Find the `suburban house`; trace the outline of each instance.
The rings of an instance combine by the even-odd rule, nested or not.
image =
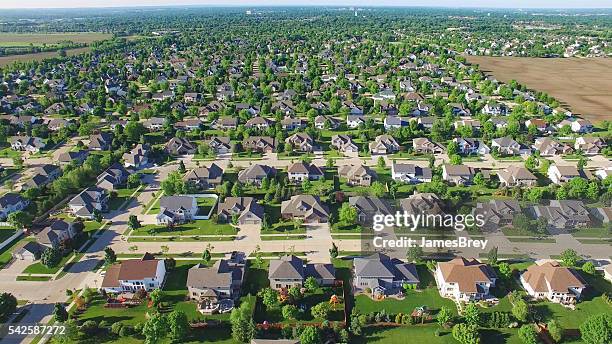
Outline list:
[[[400,200],[400,207],[402,211],[408,214],[415,215],[444,215],[444,210],[445,206],[443,201],[436,194],[432,193],[416,193],[406,198]]]
[[[358,127],[362,124],[366,125],[365,124],[366,120],[365,121],[365,116],[362,114],[351,114],[347,116],[346,125],[347,123],[348,128],[353,129],[359,128]]]
[[[146,144],[139,144],[129,152],[123,153],[124,166],[133,168],[138,169],[145,167],[148,163],[148,155],[150,151],[150,147]]]
[[[11,255],[16,259],[21,260],[33,262],[39,259],[41,255],[45,248],[38,243],[34,241],[27,241],[16,244]]]
[[[393,208],[389,202],[383,199],[377,197],[371,196],[350,196],[349,199],[349,204],[354,207],[357,211],[357,221],[362,224],[371,224],[373,219],[374,215],[380,214],[385,215],[391,215],[393,211]]]
[[[177,196],[162,196],[159,201],[159,206],[160,210],[156,218],[157,225],[171,225],[179,223],[184,223],[192,220],[195,215],[197,215],[198,209],[196,198],[192,196],[181,195]]]
[[[23,136],[14,136],[16,137],[11,137],[9,141],[13,150],[21,151],[25,151],[33,153],[37,153],[41,151],[46,145],[42,139],[37,137]]]
[[[381,154],[389,154],[397,152],[400,150],[400,146],[397,142],[392,136],[385,134],[376,137],[374,141],[369,143],[369,147],[370,153],[374,155]]]
[[[552,302],[564,304],[575,304],[581,297],[582,293],[587,286],[586,283],[578,273],[573,269],[561,266],[557,261],[548,261],[544,262],[540,261],[535,264],[528,267],[526,271],[521,274],[520,279],[522,285],[529,295],[535,299],[546,299]]]
[[[63,243],[72,239],[77,235],[77,231],[72,221],[57,220],[36,234],[36,242],[40,245],[46,248],[60,248]]]
[[[340,178],[345,178],[348,185],[357,186],[370,186],[377,177],[376,173],[369,167],[364,165],[343,165],[338,168],[338,174]]]
[[[442,167],[443,176],[443,180],[447,181],[456,185],[467,185],[471,184],[476,172],[474,168],[464,165],[456,165],[444,164]]]
[[[120,163],[115,163],[98,176],[97,182],[97,186],[106,190],[114,190],[125,184],[130,174]]]
[[[103,132],[98,134],[94,134],[90,136],[89,149],[92,150],[96,150],[103,151],[110,150],[114,134],[110,133]]]
[[[551,138],[545,137],[543,138],[536,138],[534,143],[532,146],[535,150],[539,151],[541,156],[552,156],[564,154],[570,154],[574,152],[573,148],[565,143],[561,143]]]
[[[353,282],[353,286],[356,292],[368,292],[375,296],[380,296],[401,294],[403,286],[406,284],[415,286],[420,283],[416,267],[413,263],[406,263],[398,259],[393,258],[381,253],[376,253],[369,256],[355,258],[353,262],[353,273],[354,277]]]
[[[565,183],[574,178],[580,177],[584,177],[584,174],[575,167],[570,165],[566,166],[562,166],[553,164],[551,164],[548,169],[547,173],[548,177],[552,182],[556,184],[560,184]]]
[[[606,147],[606,143],[602,139],[598,137],[579,137],[575,139],[574,147],[576,151],[580,151],[587,155],[595,155],[599,154],[602,149]]]
[[[263,179],[266,178],[270,179],[275,177],[277,173],[276,168],[265,165],[255,164],[251,165],[245,169],[238,172],[238,181],[244,184],[250,184],[260,186]]]
[[[93,186],[85,189],[80,193],[69,201],[69,207],[74,216],[90,219],[93,219],[96,211],[100,212],[104,212],[107,210],[108,194],[106,190],[97,186]]]
[[[477,139],[467,138],[462,138],[454,138],[453,140],[457,145],[458,149],[458,153],[465,155],[482,155],[489,154],[491,149],[481,140]],[[417,138],[413,140],[418,140]]]
[[[502,186],[508,186],[512,187],[516,186],[531,187],[537,185],[537,177],[527,169],[523,167],[513,165],[497,172],[497,174],[499,179]]]
[[[261,130],[264,130],[274,125],[274,121],[270,119],[263,117],[258,116],[256,117],[250,118],[245,124],[246,129],[247,128],[253,128]]]
[[[58,157],[58,162],[62,165],[70,164],[74,160],[77,164],[81,164],[85,161],[89,154],[89,151],[85,150],[81,150],[79,151],[72,151],[61,153]]]
[[[508,108],[506,105],[496,102],[489,102],[482,108],[482,113],[497,116],[502,115],[506,115],[508,112]]]
[[[283,201],[281,205],[281,215],[283,219],[301,219],[306,223],[327,223],[329,216],[329,210],[326,205],[323,204],[318,196],[308,195],[305,194],[292,196],[290,200]]]
[[[173,155],[185,155],[194,154],[196,151],[196,146],[185,138],[173,137],[167,142],[165,146],[165,150],[168,154]]]
[[[301,182],[305,180],[318,180],[323,178],[324,174],[322,170],[317,165],[301,162],[297,162],[292,164],[287,168],[288,178],[291,182]]]
[[[212,126],[216,129],[225,131],[227,130],[236,129],[238,126],[238,118],[234,117],[225,116],[217,119],[213,122]]]
[[[332,135],[330,147],[339,151],[349,156],[357,156],[359,148],[352,140],[348,135],[340,134]]]
[[[538,205],[532,207],[532,211],[536,218],[542,217],[546,219],[550,227],[560,229],[567,229],[571,230],[580,227],[585,227],[592,223],[590,213],[582,201],[574,200],[551,200],[548,206]]]
[[[521,212],[521,208],[517,200],[512,200],[490,199],[489,202],[484,203],[478,202],[473,211],[473,215],[483,215],[485,223],[482,227],[489,229],[497,229],[506,226],[511,225],[514,217]]]
[[[148,292],[157,289],[162,288],[166,277],[166,270],[164,260],[158,259],[154,259],[151,255],[147,253],[140,259],[133,259],[121,261],[120,263],[112,265],[108,268],[102,282],[101,289],[109,293],[135,292],[139,290],[144,290]]]
[[[252,197],[226,197],[223,202],[219,202],[217,213],[220,220],[227,222],[231,222],[234,215],[237,215],[237,224],[241,225],[248,224],[255,224],[260,225],[263,223],[264,213],[264,207],[257,203],[257,200]]]
[[[445,152],[445,148],[441,145],[432,141],[427,138],[422,137],[420,138],[413,138],[413,149],[415,153],[424,154],[437,154]]]
[[[60,167],[56,165],[48,164],[44,164],[33,169],[34,171],[33,177],[29,179],[21,186],[21,190],[26,190],[30,188],[39,188],[50,183],[56,179],[61,175],[62,171]]]
[[[395,116],[386,116],[384,120],[384,127],[386,130],[397,129],[404,127],[408,125],[408,121],[407,119]]]
[[[229,137],[213,137],[209,140],[204,142],[215,154],[219,155],[224,154],[228,154],[232,152],[233,146]],[[255,117],[258,118],[260,117]]]
[[[237,299],[240,295],[240,289],[244,279],[245,269],[245,265],[243,260],[237,260],[219,259],[211,267],[201,264],[196,264],[188,270],[186,286],[187,286],[189,299],[204,303],[207,306],[214,306],[220,299]]]
[[[530,152],[529,148],[524,147],[509,136],[493,139],[491,145],[491,149],[497,148],[498,152],[503,155],[512,155],[525,154]]]
[[[203,166],[195,168],[187,173],[184,178],[185,182],[195,186],[201,189],[213,189],[219,185],[220,185],[222,181],[223,171],[216,163],[212,163],[210,167]]]
[[[294,286],[301,287],[308,277],[313,277],[320,286],[332,286],[335,282],[335,269],[333,264],[325,263],[311,263],[305,264],[303,260],[293,255],[286,255],[278,259],[270,260],[268,277],[271,287],[275,289],[288,289]]]
[[[306,133],[298,132],[288,137],[284,142],[291,144],[294,150],[302,152],[312,152],[314,149],[314,139],[310,135]]]
[[[481,263],[474,259],[469,260],[462,257],[458,257],[448,262],[438,262],[434,276],[441,296],[452,299],[457,302],[461,301],[465,302],[481,300],[487,300],[490,296],[490,289],[495,286],[497,278],[493,269],[486,264]]]
[[[339,127],[340,123],[336,118],[330,116],[326,116],[320,115],[314,118],[314,125],[316,129],[322,130],[328,128],[334,130],[332,129],[336,129]]]
[[[432,174],[431,168],[427,167],[420,167],[416,165],[412,164],[408,164],[398,163],[393,162],[391,169],[392,175],[392,179],[398,181],[408,183],[412,183],[431,182]]]
[[[272,153],[276,151],[277,147],[277,143],[275,139],[271,137],[267,136],[252,136],[245,139],[242,145],[245,150],[250,150],[255,152],[266,153]]]

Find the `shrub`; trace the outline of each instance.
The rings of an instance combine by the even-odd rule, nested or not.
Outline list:
[[[121,331],[123,328],[123,324],[119,322],[116,322],[111,325],[111,333],[116,334],[114,335],[119,335]]]

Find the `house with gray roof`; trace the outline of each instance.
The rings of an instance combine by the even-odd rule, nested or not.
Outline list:
[[[338,150],[338,151],[343,153],[348,156],[354,156],[358,155],[359,148],[352,140],[348,135],[342,134],[332,135],[330,146],[334,149]]]
[[[159,201],[160,210],[156,218],[157,225],[172,225],[191,221],[198,211],[197,201],[195,197],[186,195],[180,195],[178,196],[162,196]]]
[[[362,224],[371,224],[374,216],[378,214],[389,215],[393,213],[393,208],[390,203],[386,200],[377,197],[369,196],[350,196],[349,199],[349,204],[354,207],[357,211],[357,221]]]
[[[397,163],[393,162],[391,170],[392,174],[392,179],[402,182],[409,183],[414,183],[431,182],[432,174],[431,168],[427,167],[421,167],[414,164],[409,164]]]
[[[215,154],[228,154],[232,152],[233,146],[229,137],[212,137],[211,139],[205,142]]]
[[[97,186],[93,186],[85,189],[80,193],[69,201],[69,206],[71,211],[75,216],[89,219],[93,219],[95,211],[103,212],[107,211],[108,194],[106,190]]]
[[[168,154],[175,155],[185,155],[194,154],[196,151],[196,146],[185,138],[174,137],[168,141],[165,146],[165,149]]]
[[[214,303],[221,299],[237,299],[240,295],[240,290],[244,277],[245,267],[244,263],[239,263],[231,260],[221,259],[215,262],[213,266],[209,267],[203,264],[197,264],[188,270],[187,280],[186,284],[189,298],[198,302],[210,302]]]
[[[503,155],[512,155],[527,154],[531,152],[530,148],[524,146],[519,143],[513,139],[509,136],[493,139],[491,145],[491,149],[497,149],[498,152]]]
[[[538,205],[531,208],[533,215],[537,218],[544,217],[547,221],[549,227],[557,229],[566,229],[571,230],[580,227],[586,227],[592,223],[592,219],[590,213],[582,201],[574,200],[551,200],[549,206]]]
[[[363,257],[355,258],[353,262],[353,275],[354,273],[353,285],[355,292],[362,292],[369,291],[374,295],[394,295],[402,292],[402,288],[404,284],[418,285],[419,281],[418,273],[414,264],[410,263],[406,263],[398,259],[393,258],[381,253],[376,253],[367,257]]]
[[[23,210],[29,205],[29,200],[25,199],[20,195],[16,193],[6,193],[0,197],[0,219],[6,219],[10,213]]]
[[[277,172],[275,168],[270,166],[258,164],[250,165],[250,166],[243,170],[239,171],[238,176],[238,181],[245,184],[250,184],[259,186],[264,178],[272,178],[276,176]]]
[[[442,167],[442,174],[443,180],[447,181],[456,185],[467,185],[471,184],[476,173],[475,169],[466,165],[458,165],[444,164]]]
[[[306,223],[327,223],[329,216],[329,210],[327,206],[323,204],[318,196],[308,195],[293,195],[290,200],[283,201],[281,205],[281,216],[285,219],[301,219]]]
[[[406,198],[400,200],[400,207],[402,211],[408,214],[415,215],[444,215],[445,204],[439,196],[433,193],[416,193]]]
[[[123,158],[125,167],[132,167],[138,169],[145,167],[148,163],[148,156],[151,149],[149,145],[145,144],[139,144],[129,152],[124,153],[122,158]]]
[[[302,182],[305,180],[317,180],[322,179],[324,176],[323,170],[314,164],[307,163],[303,162],[296,162],[287,167],[287,171],[288,177],[291,182]]]
[[[262,225],[264,214],[264,207],[257,203],[256,199],[252,197],[226,197],[223,202],[219,202],[217,214],[219,219],[226,222],[230,222],[233,216],[237,215],[237,224],[241,225],[250,224]]]
[[[298,132],[288,137],[284,142],[291,144],[294,151],[307,152],[312,152],[315,147],[315,141],[310,135],[306,133]]]
[[[53,222],[50,226],[45,227],[43,230],[36,234],[36,239],[37,243],[46,248],[59,248],[63,242],[73,239],[77,235],[77,231],[72,221],[57,220]]]
[[[23,136],[10,137],[9,141],[13,150],[22,151],[26,151],[34,153],[40,152],[46,145],[42,139],[37,137]]]
[[[89,155],[89,151],[85,150],[82,150],[78,151],[72,151],[61,153],[58,158],[58,162],[62,165],[65,165],[71,163],[72,161],[76,161],[79,165],[83,163],[88,156]]]
[[[185,175],[184,180],[188,183],[201,189],[213,189],[219,185],[220,185],[222,181],[223,171],[216,163],[212,163],[210,167],[205,166],[196,168],[190,171]]]
[[[89,149],[94,150],[98,150],[103,151],[110,150],[113,138],[113,134],[111,133],[101,132],[103,133],[95,134],[91,135],[90,138]]]
[[[488,229],[497,229],[506,226],[511,225],[514,217],[522,212],[518,201],[513,199],[509,200],[493,199],[485,203],[478,202],[473,211],[473,215],[482,215],[485,222],[482,227]]]
[[[276,139],[268,136],[251,136],[243,141],[242,145],[245,150],[250,150],[254,152],[266,153],[270,153],[275,152],[277,148],[277,144]]]
[[[118,189],[127,182],[128,177],[130,174],[120,163],[115,163],[98,176],[97,182],[97,186],[104,189],[109,191]]]
[[[320,286],[330,286],[334,284],[335,280],[335,269],[332,264],[326,263],[305,264],[303,260],[293,255],[287,255],[278,259],[270,260],[268,277],[271,287],[275,289],[287,289],[294,286],[301,287],[308,277],[313,277]]]
[[[413,138],[413,148],[414,152],[422,154],[430,154],[445,153],[445,147],[424,137],[418,138]]]

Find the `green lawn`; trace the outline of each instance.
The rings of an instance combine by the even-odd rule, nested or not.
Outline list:
[[[117,195],[111,199],[110,200],[108,204],[109,210],[116,210],[120,208],[123,204],[125,202],[129,199],[130,199],[132,194],[136,191],[137,188],[123,188],[125,189],[121,189],[115,190],[115,191]]]
[[[120,322],[126,324],[133,325],[145,321],[145,313],[149,310],[146,301],[136,307],[124,308],[106,308],[104,307],[106,300],[98,295],[92,301],[85,311],[78,316],[79,321],[95,320],[98,323],[103,320],[110,324]]]
[[[163,235],[170,235],[174,236],[187,235],[232,235],[236,233],[236,230],[231,225],[227,224],[217,223],[212,220],[195,220],[195,221],[177,226],[173,228],[169,228],[164,226],[152,225],[145,225],[133,231],[131,235],[146,235],[150,236]]]
[[[529,237],[525,238],[517,237],[507,237],[507,239],[511,242],[524,242],[533,243],[537,242],[538,243],[556,243],[556,240],[552,238],[547,238]]]
[[[196,198],[198,209],[198,215],[200,215],[204,216],[209,214],[214,206],[215,206],[217,202],[217,198],[207,197],[198,197]]]
[[[8,147],[7,148],[1,149],[0,152],[0,157],[5,158],[10,158],[21,157],[23,153],[24,152],[13,150],[12,148]]]
[[[6,246],[1,250],[0,251],[0,269],[9,262],[12,258],[12,253],[15,246],[23,242],[28,241],[33,241],[36,239],[32,237],[27,237],[21,236],[20,238],[16,238],[12,243]]]
[[[24,269],[23,274],[54,274],[64,267],[69,259],[74,255],[69,253],[67,256],[63,257],[61,261],[55,266],[50,268],[45,266],[41,262],[37,262],[30,265]]]
[[[52,277],[48,276],[33,276],[25,275],[21,275],[16,277],[16,281],[38,281],[43,282],[50,281]]]
[[[435,331],[440,328],[437,324],[426,324],[426,325],[395,327],[368,327],[364,329],[364,334],[365,338],[358,338],[354,343],[368,343],[391,344],[419,343],[436,344],[454,344],[458,343],[452,338],[450,331],[446,331],[440,336],[435,336]]]
[[[456,308],[454,302],[449,299],[442,298],[435,287],[433,288],[427,288],[423,290],[412,291],[408,291],[405,298],[403,300],[399,300],[392,298],[388,298],[381,301],[375,301],[366,295],[358,295],[355,297],[356,307],[363,313],[367,313],[379,311],[383,309],[390,314],[405,313],[410,313],[417,307],[425,305],[430,309],[434,310],[433,314],[443,306],[448,307],[452,312],[456,314]]]
[[[612,238],[612,235],[608,232],[607,232],[605,228],[581,228],[571,231],[571,235],[575,237],[601,238]]]

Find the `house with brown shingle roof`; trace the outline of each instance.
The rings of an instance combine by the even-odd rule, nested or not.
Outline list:
[[[306,223],[327,223],[329,216],[329,209],[323,204],[318,196],[308,195],[295,195],[289,200],[281,202],[281,216],[285,219],[301,219]]]
[[[162,287],[164,283],[166,273],[165,264],[163,260],[154,259],[150,254],[146,254],[140,259],[134,259],[122,261],[121,263],[110,266],[107,270],[100,288],[110,293],[131,292],[135,292],[142,289],[148,291],[154,290]]]
[[[574,178],[581,177],[585,178],[585,174],[581,171],[578,170],[576,166],[567,165],[567,166],[552,164],[548,169],[547,173],[549,178],[553,183],[557,184],[561,184],[569,181]]]
[[[537,182],[537,177],[533,174],[527,169],[519,166],[514,165],[499,171],[497,175],[498,175],[500,182],[502,186],[522,186],[527,187],[536,186]]]
[[[547,299],[550,301],[565,304],[571,304],[579,300],[583,292],[586,287],[586,283],[574,269],[563,267],[556,261],[548,261],[540,264],[536,264],[529,267],[520,277],[522,285],[529,295],[536,299]]]
[[[435,273],[435,277],[440,294],[443,297],[450,298],[456,301],[471,301],[487,299],[490,295],[490,289],[495,286],[497,278],[493,269],[486,264],[481,263],[475,259],[467,259],[462,257],[458,257],[448,262],[438,262]]]
[[[302,162],[297,162],[290,165],[287,169],[288,177],[291,182],[302,182],[305,180],[315,180],[322,179],[324,175],[322,170],[314,164],[310,164]]]
[[[343,165],[338,168],[338,174],[340,178],[346,178],[347,185],[370,186],[377,177],[376,172],[367,166],[363,165]]]

